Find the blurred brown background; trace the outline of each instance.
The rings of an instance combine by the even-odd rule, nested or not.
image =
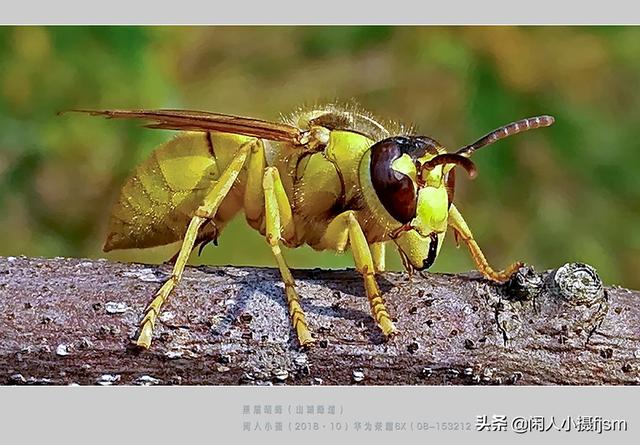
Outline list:
[[[126,261],[161,262],[173,254],[177,246],[138,251],[101,253],[110,207],[128,173],[157,145],[171,136],[170,132],[143,129],[135,122],[111,121],[77,115],[56,116],[57,111],[70,108],[191,108],[272,119],[303,104],[339,99],[352,99],[379,116],[415,124],[419,132],[433,137],[452,149],[470,142],[495,127],[523,117],[544,113],[556,116],[555,126],[509,139],[475,154],[480,176],[472,182],[460,175],[456,201],[492,264],[499,268],[519,258],[541,269],[555,267],[569,260],[592,263],[608,283],[640,288],[640,189],[637,177],[640,166],[640,27],[21,27],[3,27],[0,34],[0,255],[103,257]],[[194,264],[274,265],[265,242],[245,225],[242,215],[222,233],[219,247],[207,247]],[[302,249],[286,252],[291,267],[352,267],[352,256]],[[456,250],[450,237],[432,270],[451,272],[465,271],[474,267],[465,249]],[[392,269],[401,267],[395,251],[387,255]]]

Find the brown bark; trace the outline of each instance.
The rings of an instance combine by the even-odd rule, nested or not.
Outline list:
[[[211,267],[187,268],[183,280],[164,309],[150,350],[140,351],[132,345],[145,306],[170,271],[168,266],[111,263],[103,260],[0,258],[0,384],[427,384],[640,384],[640,292],[614,287],[603,292],[588,277],[565,289],[552,280],[556,272],[522,274],[508,286],[491,284],[474,274],[462,275],[427,274],[410,278],[404,273],[383,273],[378,280],[392,315],[401,334],[385,342],[371,317],[360,277],[354,270],[338,271],[302,270],[293,272],[316,343],[309,351],[300,351],[292,331],[277,270],[260,268]],[[603,295],[608,294],[608,314]]]

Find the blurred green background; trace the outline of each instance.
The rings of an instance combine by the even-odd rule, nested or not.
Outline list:
[[[556,267],[569,260],[593,264],[607,283],[640,288],[640,181],[640,27],[3,27],[0,32],[0,255],[99,257],[128,261],[161,262],[174,254],[176,246],[102,254],[109,211],[126,176],[158,144],[170,138],[171,132],[143,129],[136,122],[112,121],[78,115],[56,116],[57,111],[70,108],[191,108],[272,119],[303,104],[336,99],[355,100],[378,116],[410,123],[452,149],[471,142],[493,128],[520,118],[543,113],[557,117],[555,126],[511,138],[475,154],[480,176],[473,182],[459,174],[456,201],[492,265],[500,268],[518,258],[540,269]],[[247,227],[241,214],[222,234],[219,247],[208,246],[194,264],[274,265],[265,241]],[[291,267],[352,267],[351,256],[300,248],[286,252]],[[466,249],[455,249],[451,235],[432,270],[456,272],[474,268]],[[390,268],[401,268],[396,251],[387,253]]]

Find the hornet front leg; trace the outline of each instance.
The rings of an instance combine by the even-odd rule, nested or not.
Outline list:
[[[505,270],[496,272],[489,264],[480,248],[474,239],[471,231],[456,206],[452,204],[449,210],[448,224],[452,227],[456,235],[456,241],[459,237],[467,246],[476,265],[477,269],[487,278],[494,281],[501,282],[507,281],[519,268],[523,266],[523,262],[516,262],[512,264]]]

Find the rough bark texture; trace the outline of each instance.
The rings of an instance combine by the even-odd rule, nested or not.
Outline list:
[[[255,268],[211,267],[188,268],[180,285],[170,299],[156,327],[152,349],[143,352],[132,345],[145,306],[170,271],[169,267],[70,259],[0,258],[0,384],[434,384],[640,384],[640,292],[612,287],[591,299],[562,294],[549,283],[555,272],[536,274],[525,271],[509,286],[492,284],[474,275],[423,274],[410,278],[404,273],[385,273],[377,279],[401,334],[385,342],[371,317],[360,277],[354,270],[336,271],[307,270],[294,272],[316,345],[306,352],[299,349],[289,322],[278,270]],[[608,293],[608,310],[603,302]]]

